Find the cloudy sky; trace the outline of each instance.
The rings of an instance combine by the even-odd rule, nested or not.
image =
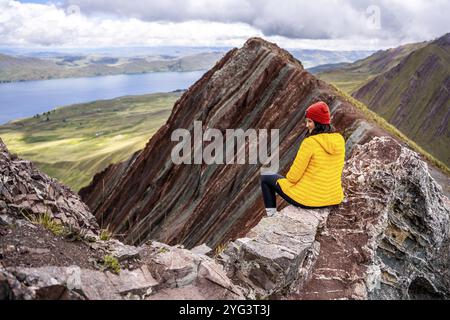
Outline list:
[[[249,37],[259,36],[287,48],[308,48],[334,50],[370,50],[397,46],[401,44],[433,39],[450,31],[448,15],[450,11],[450,1],[446,0],[242,0],[40,0],[29,1],[0,0],[0,46],[29,47],[84,47],[177,45],[214,46],[241,46]]]

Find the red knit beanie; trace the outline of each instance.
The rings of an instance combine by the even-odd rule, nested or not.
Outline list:
[[[308,118],[318,123],[323,124],[330,124],[330,113],[328,105],[324,102],[320,101],[320,102],[315,103],[308,107],[306,111],[306,118]]]

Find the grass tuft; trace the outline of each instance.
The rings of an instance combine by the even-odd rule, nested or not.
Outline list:
[[[220,255],[226,248],[228,245],[228,243],[221,243],[223,244],[219,244],[215,249],[215,253],[214,256],[216,257]]]
[[[99,236],[100,240],[105,241],[106,241],[110,240],[112,236],[112,232],[108,230],[110,229],[108,228],[104,229],[102,229],[100,230],[100,234]]]
[[[156,252],[159,253],[166,253],[170,251],[168,248],[162,247]]]
[[[34,224],[43,226],[46,229],[52,232],[55,236],[60,236],[64,235],[65,231],[65,227],[60,223],[53,218],[50,214],[46,213],[42,213],[37,216],[32,216],[29,220],[30,222]]]
[[[119,274],[121,270],[120,264],[117,258],[114,257],[110,255],[107,255],[103,257],[102,266],[103,271],[108,270],[116,274]]]

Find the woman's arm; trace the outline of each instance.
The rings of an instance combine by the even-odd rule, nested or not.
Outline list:
[[[302,142],[298,151],[296,157],[287,174],[286,177],[290,182],[295,184],[301,179],[303,175],[305,170],[309,163],[313,153],[313,151],[310,140],[306,138]]]

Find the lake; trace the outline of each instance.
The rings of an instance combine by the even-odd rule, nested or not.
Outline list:
[[[127,95],[137,95],[161,92],[168,92],[180,89],[187,89],[199,79],[207,71],[182,72],[158,72],[142,74],[128,75],[101,76],[97,77],[59,79],[23,82],[5,83],[0,83],[0,125],[12,120],[29,117],[51,110],[57,107],[105,99],[109,99]]]

